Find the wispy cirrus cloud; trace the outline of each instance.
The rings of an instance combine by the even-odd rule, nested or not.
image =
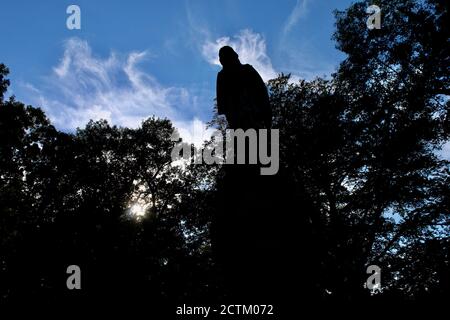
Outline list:
[[[89,120],[105,119],[112,124],[131,127],[137,127],[145,119],[152,116],[171,119],[185,141],[200,144],[206,136],[205,125],[202,121],[194,117],[186,116],[185,110],[190,110],[197,99],[185,88],[163,86],[150,74],[142,70],[138,65],[150,56],[147,51],[133,52],[123,56],[112,53],[106,58],[96,57],[87,42],[77,38],[70,38],[64,42],[64,53],[59,63],[52,69],[52,73],[46,78],[43,84],[38,86],[29,83],[22,85],[28,91],[33,104],[41,106],[56,126],[61,129],[70,131],[78,127],[84,127]]]
[[[283,27],[283,36],[284,36],[290,32],[292,28],[296,25],[299,20],[306,15],[308,11],[308,7],[310,0],[297,0],[296,4],[290,14]]]
[[[281,28],[278,43],[278,52],[277,60],[280,61],[280,68],[285,72],[290,72],[290,70],[300,78],[311,80],[317,77],[326,77],[331,75],[335,70],[337,65],[336,61],[327,56],[328,51],[322,48],[318,39],[324,36],[323,29],[314,19],[310,19],[309,14],[313,16],[317,14],[317,10],[323,10],[322,14],[328,14],[332,15],[332,10],[328,11],[324,8],[326,0],[318,0],[314,2],[310,0],[297,0]],[[326,34],[325,42],[329,40],[330,34]]]
[[[218,55],[219,49],[223,46],[228,45],[234,48],[239,55],[241,62],[251,64],[260,74],[265,81],[275,78],[277,74],[267,53],[266,41],[263,36],[248,29],[242,30],[236,35],[232,37],[220,37],[214,41],[206,40],[202,47],[202,56],[212,65],[220,65]]]

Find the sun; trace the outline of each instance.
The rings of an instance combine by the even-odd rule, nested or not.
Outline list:
[[[137,203],[135,203],[129,208],[129,212],[131,216],[137,217],[137,218],[145,216],[146,212],[146,210],[148,206]]]
[[[151,194],[148,194],[147,189],[144,185],[137,180],[134,180],[133,183],[135,190],[130,196],[130,198],[127,203],[126,210],[125,214],[129,217],[133,218],[137,220],[141,220],[147,215],[149,210],[152,206],[152,201]]]

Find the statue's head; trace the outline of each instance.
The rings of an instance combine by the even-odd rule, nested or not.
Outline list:
[[[219,58],[220,62],[224,68],[233,66],[241,64],[240,63],[240,62],[237,54],[232,47],[228,46],[223,46],[219,51]]]

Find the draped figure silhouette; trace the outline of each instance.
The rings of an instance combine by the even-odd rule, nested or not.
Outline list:
[[[217,79],[217,101],[218,113],[226,116],[229,127],[234,129],[239,128],[244,129],[255,128],[253,129],[270,128],[272,116],[267,89],[264,82],[258,72],[250,64],[242,64],[239,59],[238,55],[230,46],[223,46],[219,52],[219,58],[223,68],[218,74]]]
[[[282,188],[279,176],[260,176],[259,164],[237,164],[223,166],[224,176],[219,182],[218,191],[219,209],[211,227],[211,235],[216,258],[223,271],[226,283],[232,298],[242,301],[275,301],[274,295],[278,292],[277,287],[281,283],[277,269],[280,261],[280,222],[285,211],[282,205],[287,202],[281,199]],[[259,73],[250,65],[241,63],[236,52],[229,45],[220,49],[219,58],[223,67],[217,76],[217,101],[218,113],[225,115],[230,129],[256,129],[271,129],[272,115],[267,88]]]

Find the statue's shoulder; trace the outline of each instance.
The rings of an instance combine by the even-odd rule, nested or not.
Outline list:
[[[247,64],[243,65],[243,68],[244,72],[250,76],[254,76],[257,72],[255,68],[251,65],[250,64]]]

